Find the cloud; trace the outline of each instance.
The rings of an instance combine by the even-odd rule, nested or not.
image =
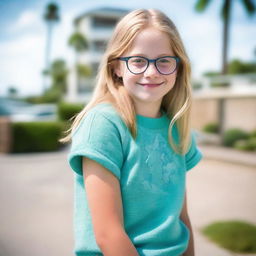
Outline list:
[[[36,26],[40,26],[42,23],[41,19],[37,14],[35,11],[29,10],[27,10],[22,13],[21,14],[18,19],[14,24],[9,27],[10,32],[13,33],[18,32],[21,30],[27,30],[32,28]]]
[[[42,38],[34,35],[30,35],[28,36],[24,36],[14,42],[4,43],[0,44],[0,48],[4,51],[1,51],[0,57],[1,75],[0,79],[1,89],[0,93],[5,94],[9,85],[14,85],[22,95],[31,94],[37,94],[41,92],[42,86],[42,80],[41,73],[43,68],[44,62],[44,43],[42,42]]]
[[[0,44],[1,51],[0,56],[3,57],[11,57],[9,58],[16,57],[25,55],[27,56],[35,54],[39,51],[38,50],[42,51],[42,47],[44,50],[44,37],[41,35],[30,33],[32,34],[25,34],[20,37],[16,38],[15,40],[5,41],[1,43]]]

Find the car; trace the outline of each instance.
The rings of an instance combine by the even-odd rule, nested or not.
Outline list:
[[[4,97],[0,98],[0,116],[8,116],[10,120],[15,122],[20,121],[28,122],[31,121],[51,121],[56,120],[57,116],[57,108],[56,104],[33,104],[26,102],[22,100],[7,98],[2,98]]]

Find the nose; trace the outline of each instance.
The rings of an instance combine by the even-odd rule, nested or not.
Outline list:
[[[154,63],[149,63],[149,65],[145,72],[144,71],[144,75],[147,77],[150,76],[158,76],[159,74],[159,73]]]

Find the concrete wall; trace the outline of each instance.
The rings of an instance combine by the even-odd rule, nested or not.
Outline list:
[[[256,129],[256,96],[248,96],[246,97],[243,96],[239,97],[230,97],[224,98],[224,108],[225,112],[224,119],[224,129],[239,128],[246,131],[251,131]],[[219,98],[199,98],[195,97],[193,101],[192,112],[192,127],[201,130],[207,123],[218,123],[218,118]]]
[[[207,124],[212,123],[217,123],[218,119],[218,108],[217,101],[213,99],[195,99],[193,100],[192,109],[192,117],[191,119],[193,128],[200,130]]]
[[[226,100],[225,126],[225,129],[228,129],[232,127],[238,127],[246,131],[250,131],[254,129],[256,129],[256,97],[254,98],[240,98]]]

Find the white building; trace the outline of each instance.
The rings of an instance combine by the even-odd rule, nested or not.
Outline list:
[[[67,101],[72,102],[86,102],[90,98],[93,88],[95,84],[95,76],[102,56],[105,50],[107,43],[111,36],[114,28],[119,19],[123,17],[129,10],[125,9],[113,8],[99,8],[87,12],[77,17],[74,21],[75,27],[75,31],[79,32],[85,36],[89,43],[88,50],[78,55],[78,60],[79,64],[84,64],[89,66],[92,70],[92,78],[83,79],[83,80],[77,78],[74,65],[72,68],[69,75],[68,84],[68,88],[66,98]]]

